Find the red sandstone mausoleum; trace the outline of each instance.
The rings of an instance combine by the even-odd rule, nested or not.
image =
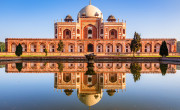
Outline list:
[[[132,39],[126,39],[126,22],[120,21],[116,19],[113,15],[110,15],[107,19],[107,23],[103,17],[103,14],[98,8],[94,6],[90,4],[82,9],[81,9],[77,15],[77,22],[72,22],[74,21],[70,15],[67,15],[64,20],[64,23],[61,19],[61,22],[55,22],[54,25],[54,38],[50,39],[30,38],[6,38],[6,51],[9,53],[13,53],[16,51],[16,47],[19,43],[22,45],[23,49],[23,54],[26,55],[44,55],[44,52],[46,48],[48,51],[48,55],[58,55],[60,52],[57,51],[59,41],[62,40],[64,44],[64,48],[62,54],[65,55],[82,55],[94,52],[97,55],[114,55],[127,54],[131,54],[130,45]],[[157,39],[142,39],[142,46],[141,50],[137,53],[141,54],[145,54],[152,55],[159,54],[160,46],[162,42],[162,41],[166,41],[167,45],[170,55],[174,54],[177,50],[176,51],[177,40],[175,39],[159,39],[155,38]]]

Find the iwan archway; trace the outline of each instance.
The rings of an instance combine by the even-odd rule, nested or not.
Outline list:
[[[94,45],[92,44],[88,44],[88,52],[94,52]]]

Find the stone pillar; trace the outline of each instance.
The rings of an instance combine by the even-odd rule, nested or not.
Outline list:
[[[6,49],[7,47],[7,52],[11,52],[12,48],[11,50],[11,45],[13,45],[9,42],[7,42],[7,46]]]
[[[28,71],[31,67],[30,68],[30,63],[27,63],[27,69]]]
[[[151,52],[154,53],[154,44],[155,46],[154,41],[152,41],[151,46]]]
[[[117,36],[118,34],[118,39],[121,39],[121,33],[120,35],[121,31],[121,27],[118,28],[118,32]]]
[[[83,42],[83,47],[84,45],[83,49],[84,47],[84,52],[86,52],[86,44],[87,43]]]
[[[125,53],[126,46],[125,42],[122,42],[122,53]]]
[[[69,44],[67,42],[67,45],[65,47],[65,52],[68,53],[69,53]]]
[[[121,39],[123,39],[123,27],[121,27]]]
[[[40,63],[36,63],[37,69],[38,70],[40,70]]]
[[[61,30],[61,40],[63,40],[64,33],[62,27]]]
[[[95,40],[94,45],[94,53],[97,53],[97,44]]]
[[[115,71],[116,67],[116,63],[112,63],[113,69],[112,67],[113,70],[111,71]],[[117,77],[118,77],[118,76],[117,75]]]
[[[121,50],[120,52],[122,53],[123,51],[123,46],[122,42],[120,42]]]
[[[142,53],[146,52],[145,51],[145,44],[146,43],[142,42]]]
[[[58,46],[58,42],[56,42],[54,43],[55,47],[55,52],[59,52],[57,50]]]
[[[49,45],[51,44],[48,42],[46,42],[46,48],[49,53],[50,49],[49,51],[50,48]]]
[[[170,45],[171,50],[170,48],[171,52],[174,52],[173,46],[174,47],[171,41],[171,43],[170,43],[171,47]]]
[[[103,46],[103,52],[106,53],[106,43],[104,43]]]
[[[30,52],[31,47],[30,49],[30,43],[27,43],[27,52]]]
[[[120,31],[119,29],[121,28],[117,28],[117,39],[120,39],[119,35]]]
[[[112,46],[113,44],[113,51],[111,51],[115,53],[116,51],[116,45],[114,41],[113,42]]]
[[[34,43],[36,44],[36,52],[40,52],[40,43],[38,42]]]
[[[59,29],[58,24],[55,29],[57,30],[57,35],[56,33],[57,37],[56,35],[57,39],[59,39]]]
[[[10,52],[10,48],[9,50],[10,45],[8,44],[11,44],[7,41],[9,40],[5,40],[5,48],[6,52]]]
[[[11,47],[10,43],[7,43],[7,48],[8,52],[11,52]]]
[[[155,63],[151,63],[151,65],[152,67],[151,66],[152,71],[155,71]]]
[[[74,44],[74,50],[75,48],[74,52],[78,52],[78,45],[76,41]]]

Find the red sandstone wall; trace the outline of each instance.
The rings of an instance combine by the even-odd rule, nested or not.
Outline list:
[[[131,39],[126,39],[128,40],[63,40],[63,42],[65,46],[65,53],[66,53],[70,52],[68,50],[70,44],[73,44],[75,47],[75,52],[78,52],[78,46],[79,44],[84,45],[84,52],[87,52],[87,48],[90,43],[94,45],[94,52],[96,53],[98,43],[103,45],[103,53],[107,52],[106,51],[106,45],[108,44],[112,44],[113,46],[113,53],[115,52],[117,43],[122,45],[122,52],[119,53],[125,53],[126,45],[131,43]],[[45,44],[48,51],[49,51],[50,48],[49,47],[50,44],[54,44],[55,46],[55,53],[59,51],[57,51],[59,40],[53,39],[6,39],[7,45],[7,52],[11,52],[11,46],[14,42],[17,46],[20,42],[21,45],[23,43],[27,45],[27,52],[29,53],[31,52],[30,48],[31,49],[30,45],[33,43],[35,43],[37,46],[37,52],[40,52],[40,44]],[[170,53],[176,53],[176,39],[142,39],[142,49],[141,53],[145,53],[145,45],[148,44],[152,45],[151,46],[151,51],[150,53],[154,53],[154,46],[157,44],[161,44],[164,40],[169,44],[171,48],[170,49]],[[150,54],[148,53],[146,53],[146,54]]]
[[[39,53],[41,49],[40,48],[40,44],[45,44],[48,51],[49,53],[50,49],[50,44],[54,44],[55,46],[55,50],[54,54],[59,52],[57,50],[59,41],[60,39],[63,41],[64,45],[64,52],[67,53],[69,52],[69,45],[73,44],[74,48],[74,52],[77,53],[78,51],[78,45],[83,45],[84,49],[84,54],[86,54],[88,49],[88,44],[93,44],[94,46],[94,53],[98,52],[97,51],[97,45],[99,44],[103,45],[103,52],[98,54],[114,54],[129,54],[132,52],[126,52],[126,49],[130,50],[129,47],[127,48],[126,47],[130,45],[132,39],[126,39],[126,28],[126,23],[120,22],[102,22],[102,19],[96,18],[79,18],[79,20],[76,24],[76,22],[59,22],[55,23],[55,39],[20,39],[16,38],[12,39],[10,38],[6,39],[6,48],[7,52],[12,52],[12,45],[13,43],[17,45],[20,44],[18,43],[23,44],[23,43],[27,45],[27,53],[30,54],[36,54],[31,52],[31,44],[35,44],[37,47],[36,52],[43,55],[45,53]],[[165,40],[169,46],[169,52],[172,53],[176,53],[177,49],[176,48],[176,39],[142,39],[142,46],[141,53],[138,54],[158,54],[158,52],[154,52],[154,47],[156,44],[160,44]],[[87,39],[87,29],[90,25],[93,29],[93,39]],[[116,40],[109,39],[110,35],[111,34],[109,34],[112,29],[117,31],[118,32],[114,34],[118,36]],[[70,30],[70,33],[71,39],[63,39],[63,36],[65,32],[64,30],[68,30],[66,29]],[[113,52],[111,53],[106,53],[106,48],[107,44],[109,44],[113,45]],[[116,51],[116,45],[117,45],[120,44],[122,48],[120,53],[115,53]],[[148,43],[150,46],[150,52],[145,52],[145,48]],[[80,33],[78,35],[77,33],[77,29],[79,29]],[[103,34],[101,34],[101,29],[103,29]],[[72,56],[72,53],[68,54]]]

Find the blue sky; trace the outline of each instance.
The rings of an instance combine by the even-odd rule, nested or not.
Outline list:
[[[54,20],[64,18],[68,14],[72,15],[73,19],[76,19],[78,12],[85,6],[89,4],[89,0],[31,0],[0,0],[0,41],[4,41],[6,37],[7,38],[54,38]],[[92,0],[92,5],[96,6],[102,11],[104,15],[104,19],[107,19],[110,14],[114,15],[118,19],[123,19],[127,21],[127,38],[132,38],[135,31],[140,32],[143,38],[175,38],[180,40],[180,0]]]

